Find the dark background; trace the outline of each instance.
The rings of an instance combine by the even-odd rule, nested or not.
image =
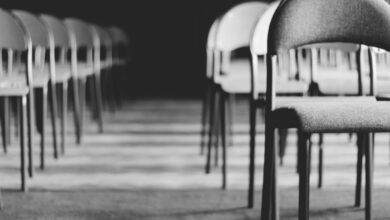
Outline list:
[[[123,27],[130,36],[132,61],[128,80],[128,97],[199,97],[204,89],[205,63],[205,47],[208,30],[215,18],[234,5],[245,0],[124,0],[97,1],[85,0],[4,0],[0,2],[0,7],[7,9],[24,9],[36,13],[46,13],[55,15],[59,17],[75,17],[102,25],[117,25]]]

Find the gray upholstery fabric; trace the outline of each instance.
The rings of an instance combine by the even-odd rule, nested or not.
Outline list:
[[[322,132],[326,133],[327,132],[333,133],[342,132],[355,132],[362,131],[379,132],[390,131],[390,102],[377,102],[374,97],[366,98],[350,98],[316,98],[305,98],[301,101],[298,99],[289,102],[283,101],[277,105],[279,106],[273,111],[272,117],[274,126],[280,128],[297,128],[305,132],[313,133]]]
[[[347,42],[379,47],[383,49],[390,50],[390,14],[390,8],[389,4],[382,0],[289,0],[282,3],[275,13],[271,23],[268,38],[268,53],[273,55],[281,50],[285,50],[312,43],[339,42]]]

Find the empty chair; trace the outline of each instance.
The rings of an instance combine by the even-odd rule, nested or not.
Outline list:
[[[278,3],[270,4],[255,2],[248,2],[236,6],[230,10],[222,17],[217,29],[215,48],[215,57],[214,64],[217,69],[214,73],[214,82],[217,85],[214,92],[215,98],[219,104],[221,127],[221,131],[223,150],[223,155],[226,143],[225,138],[225,102],[227,94],[243,94],[247,95],[249,100],[253,100],[250,98],[252,85],[251,78],[250,66],[251,61],[250,57],[243,59],[237,60],[229,58],[233,51],[242,48],[249,48],[253,32],[257,25],[264,25],[263,29],[267,30],[268,26],[267,22],[258,22],[264,19],[271,18]],[[308,88],[307,83],[302,81],[298,81],[289,77],[289,73],[280,68],[278,75],[278,95],[297,95],[301,96],[305,94]],[[255,148],[254,144],[255,136],[255,132],[253,124],[251,124],[250,150],[250,154],[248,202],[248,207],[253,207],[254,200],[253,196],[254,190],[254,162]],[[265,64],[257,61],[259,71],[255,82],[259,85],[256,90],[257,95],[260,99],[264,99],[266,78],[264,73]],[[256,112],[251,110],[250,114],[250,121],[255,121],[256,116]],[[250,101],[250,106],[260,106],[264,103]],[[208,149],[210,151],[212,136],[209,141]],[[223,163],[223,170],[226,170],[225,163]],[[226,176],[223,181],[225,185]],[[221,57],[224,53],[226,57]],[[266,45],[266,39],[263,43]],[[214,127],[219,125],[210,125]],[[208,165],[209,163],[209,154],[208,156]],[[216,105],[212,102],[211,105]]]
[[[370,97],[366,98],[352,97],[340,98],[330,101],[325,98],[307,98],[301,101],[297,99],[280,103],[275,95],[275,58],[280,52],[306,45],[317,43],[325,43],[340,42],[360,44],[378,47],[386,50],[390,50],[390,44],[387,39],[390,35],[390,6],[382,0],[333,0],[324,2],[320,0],[290,0],[282,3],[276,11],[272,19],[268,35],[268,42],[266,59],[267,70],[266,115],[264,176],[262,211],[262,219],[279,219],[277,184],[277,159],[275,155],[274,134],[274,128],[298,128],[299,156],[299,219],[309,219],[309,150],[308,139],[311,133],[327,133],[358,132],[362,134],[363,140],[360,147],[364,151],[366,162],[366,206],[365,213],[366,219],[372,219],[371,207],[372,197],[371,191],[372,187],[372,132],[388,132],[390,121],[390,104],[383,102],[377,102]],[[375,79],[375,64],[373,57],[373,51],[369,49],[370,78]]]
[[[91,27],[86,23],[78,19],[70,18],[64,20],[66,26],[68,30],[71,47],[71,65],[73,84],[73,96],[78,98],[74,101],[75,112],[77,112],[75,120],[76,130],[76,142],[80,144],[84,125],[85,113],[86,108],[85,104],[86,100],[86,86],[87,82],[93,79],[95,73],[94,58],[93,60],[94,44],[93,35],[91,31]],[[83,49],[85,53],[85,59],[82,59],[81,54]],[[99,127],[99,131],[103,129]]]
[[[111,86],[111,90],[113,95],[114,96],[110,99],[115,100],[115,103],[110,105],[113,111],[116,106],[121,106],[125,97],[124,91],[126,91],[128,85],[124,83],[128,78],[129,71],[130,53],[130,45],[129,38],[122,28],[115,26],[111,27],[107,28],[112,40],[112,54],[113,60],[112,65],[113,65],[111,81],[107,83]]]
[[[202,105],[201,130],[201,134],[200,153],[203,154],[207,143],[207,133],[210,133],[209,126],[210,124],[214,123],[212,118],[209,117],[214,114],[209,114],[210,112],[214,112],[208,108],[215,106],[210,104],[211,88],[213,85],[213,80],[212,75],[213,77],[214,63],[214,48],[217,28],[220,20],[218,17],[213,23],[209,31],[207,39],[206,52],[206,74],[205,83],[206,89],[203,100]],[[209,136],[213,135],[211,133]],[[211,118],[211,122],[209,121]]]
[[[32,71],[33,79],[33,86],[36,100],[35,103],[37,127],[41,137],[40,143],[41,147],[40,160],[40,168],[44,170],[45,164],[45,138],[47,111],[48,90],[50,89],[50,96],[51,98],[50,103],[53,144],[53,154],[56,159],[58,155],[57,144],[57,136],[56,132],[57,130],[56,119],[57,109],[56,92],[54,82],[54,73],[51,72],[49,67],[46,62],[46,50],[50,48],[49,32],[46,28],[45,24],[36,16],[28,12],[18,10],[14,10],[13,13],[22,23],[30,36],[32,41],[32,46],[34,50],[34,63]]]
[[[52,88],[56,88],[59,92],[57,96],[61,102],[58,102],[57,99],[53,99],[53,103],[57,101],[57,104],[53,104],[53,109],[58,107],[59,105],[61,117],[60,123],[61,131],[61,141],[60,146],[62,154],[65,152],[66,138],[66,131],[68,106],[68,84],[71,77],[71,67],[70,63],[67,58],[67,55],[70,50],[70,42],[68,37],[68,33],[66,27],[62,21],[55,17],[50,15],[41,15],[40,17],[48,30],[49,34],[49,66],[51,78],[51,84]],[[59,53],[56,57],[56,50]],[[73,103],[75,100],[73,96]]]
[[[31,133],[32,122],[32,98],[29,94],[31,95],[33,90],[32,85],[33,84],[32,77],[32,58],[33,52],[31,39],[28,33],[17,19],[9,13],[1,9],[0,10],[0,27],[2,31],[0,39],[0,47],[3,53],[4,50],[8,51],[7,62],[7,68],[3,70],[3,57],[0,57],[0,76],[1,74],[0,95],[3,102],[5,98],[15,98],[20,107],[18,112],[20,119],[20,131],[19,135],[20,139],[20,154],[21,164],[20,168],[21,172],[21,188],[23,191],[27,191],[27,174],[25,157],[26,153],[25,147],[26,143],[26,139],[29,139],[28,147],[32,157],[31,141],[32,135],[26,138],[26,120],[27,120],[27,125]],[[20,63],[24,64],[26,68],[18,69],[15,67],[13,58],[16,53],[27,53],[27,55],[21,57]],[[26,118],[27,110],[27,99],[30,99],[29,112],[29,119]],[[30,161],[30,165],[32,165],[31,157],[29,157]]]

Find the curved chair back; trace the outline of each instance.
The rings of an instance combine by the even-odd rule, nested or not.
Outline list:
[[[266,10],[269,6],[269,4],[260,2],[247,2],[238,5],[229,10],[225,15],[223,15],[219,24],[216,35],[216,49],[223,51],[231,51],[243,47],[248,47],[252,36],[252,31],[255,25],[260,17]]]
[[[216,39],[216,35],[218,27],[220,20],[219,16],[213,23],[211,27],[210,28],[207,40],[206,51],[207,60],[206,61],[206,77],[209,79],[211,79],[213,75],[214,55],[214,50]]]
[[[83,47],[91,48],[94,46],[94,42],[90,26],[85,22],[81,20],[73,18],[66,18],[64,22],[66,26],[68,29],[69,37],[72,47],[78,48]]]
[[[277,10],[272,20],[268,37],[268,53],[273,56],[279,51],[286,50],[308,44],[332,42],[344,42],[360,44],[365,44],[369,46],[374,46],[388,50],[390,49],[390,41],[387,40],[390,35],[390,6],[384,0],[330,0],[326,1],[316,0],[290,0],[284,2]]]
[[[39,46],[48,48],[49,46],[49,33],[43,22],[35,15],[31,13],[25,11],[17,10],[13,10],[12,12],[21,22],[22,23],[29,34],[31,38],[32,44],[34,46]]]
[[[265,55],[267,52],[267,42],[269,27],[273,16],[280,3],[279,1],[278,1],[271,4],[258,21],[254,29],[253,30],[251,39],[250,44],[250,48],[251,52],[257,55]]]
[[[70,47],[70,43],[68,34],[67,29],[64,23],[59,19],[53,16],[45,14],[44,14],[40,16],[43,21],[46,25],[49,31],[53,37],[53,42],[56,48],[57,47],[64,47],[68,48]]]
[[[212,50],[215,46],[216,39],[216,35],[220,20],[219,16],[213,23],[209,30],[208,36],[207,38],[207,42],[206,49],[208,50]]]
[[[8,50],[8,62],[7,64],[8,68],[8,72],[12,72],[13,60],[13,51],[27,51],[27,56],[24,61],[26,73],[26,81],[28,86],[32,86],[32,45],[31,38],[29,34],[19,19],[12,14],[0,8],[0,31],[1,29],[0,38],[0,55],[4,49]],[[0,56],[0,74],[3,74],[3,70],[2,57]]]
[[[99,26],[95,25],[94,24],[94,29],[95,27],[96,31],[97,37],[96,35],[94,36],[99,38],[100,44],[107,48],[111,47],[112,45],[112,40],[108,32],[103,28]]]
[[[113,26],[114,27],[109,27],[108,30],[110,34],[112,39],[112,43],[116,45],[121,44],[127,45],[129,44],[129,40],[126,34],[121,28]]]
[[[1,32],[0,43],[0,48],[4,49],[27,50],[29,45],[31,42],[30,38],[23,26],[18,19],[17,19],[12,15],[6,11],[2,9],[0,9],[0,28]]]
[[[326,1],[318,0],[289,0],[283,2],[276,11],[271,22],[268,36],[267,73],[267,91],[266,100],[268,114],[273,109],[275,104],[274,100],[275,94],[273,65],[274,61],[273,56],[283,51],[307,45],[319,43],[329,43],[338,42],[360,44],[381,48],[386,50],[390,50],[390,10],[390,6],[384,0],[330,0]],[[371,80],[371,90],[374,90],[375,68],[374,56],[372,50],[369,50],[369,61]]]

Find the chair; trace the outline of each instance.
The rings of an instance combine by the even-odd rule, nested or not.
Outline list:
[[[106,84],[112,87],[107,89],[111,90],[113,94],[111,98],[114,102],[113,104],[110,104],[111,110],[114,111],[116,106],[122,106],[123,101],[126,96],[122,93],[128,89],[126,87],[127,85],[123,83],[126,79],[129,71],[129,63],[131,59],[130,54],[130,44],[129,39],[127,35],[124,30],[115,26],[107,28],[112,40],[112,55],[113,59],[112,66],[113,67],[111,76],[111,81]]]
[[[266,60],[267,68],[266,118],[264,167],[262,205],[262,219],[279,219],[277,179],[277,161],[274,140],[274,128],[298,128],[299,156],[300,161],[299,168],[299,220],[309,219],[309,152],[308,139],[311,133],[340,133],[359,132],[364,139],[361,143],[360,149],[364,150],[365,157],[366,183],[365,219],[372,219],[372,196],[371,192],[372,186],[372,147],[373,143],[372,132],[390,132],[390,114],[390,103],[373,101],[371,97],[365,98],[352,97],[340,98],[333,101],[325,100],[328,98],[313,98],[300,101],[296,99],[292,101],[277,102],[275,94],[275,60],[278,53],[310,44],[319,43],[345,42],[378,47],[389,51],[390,45],[388,39],[390,35],[390,6],[382,0],[331,0],[326,2],[319,0],[290,0],[282,2],[273,16],[269,30]],[[372,48],[369,48],[369,62],[372,90],[374,90],[376,70]]]
[[[60,147],[62,155],[65,153],[66,139],[67,116],[68,108],[68,84],[72,76],[71,71],[71,66],[67,59],[67,55],[70,50],[70,42],[68,37],[68,33],[66,27],[62,21],[55,17],[50,15],[41,15],[40,17],[46,26],[50,33],[49,42],[50,47],[49,51],[49,55],[50,65],[49,67],[51,75],[51,84],[52,88],[55,88],[60,92],[56,94],[59,95],[60,103],[54,104],[55,107],[59,104],[60,109],[61,141]],[[75,97],[73,97],[73,103],[76,103]],[[56,51],[58,52],[58,56],[56,56]],[[78,114],[75,111],[74,114]]]
[[[73,18],[67,18],[64,22],[67,28],[71,46],[71,63],[73,94],[75,98],[74,107],[75,112],[76,138],[76,143],[80,144],[83,130],[85,117],[84,117],[86,109],[85,103],[86,99],[86,86],[87,82],[95,73],[95,69],[93,56],[94,44],[93,36],[89,25],[83,21]],[[86,56],[85,60],[81,59],[81,50],[85,50]]]
[[[216,101],[220,102],[219,107],[220,114],[222,143],[223,156],[224,158],[225,138],[225,102],[227,94],[246,94],[251,101],[251,84],[250,59],[243,60],[223,59],[217,54],[231,54],[234,50],[244,47],[249,48],[252,37],[253,31],[260,21],[270,19],[278,4],[277,2],[271,5],[257,2],[251,2],[238,5],[231,9],[222,17],[217,30],[215,50],[216,55],[215,59],[217,71],[215,71],[214,82],[217,86],[214,92]],[[290,73],[280,66],[280,70],[278,75],[280,87],[278,87],[278,95],[295,95],[302,96],[307,92],[308,88],[307,83],[302,81],[298,81],[289,77]],[[250,143],[249,174],[248,201],[248,207],[253,207],[254,199],[254,181],[255,163],[254,159],[255,151],[255,137],[256,133],[253,124],[250,124]],[[258,74],[255,82],[265,84],[265,74]],[[257,89],[257,96],[263,97],[265,93],[265,87]],[[250,111],[249,116],[251,121],[256,121],[256,111]],[[226,171],[223,171],[223,187],[226,187]],[[264,22],[260,22],[261,25],[265,25],[262,29],[267,29],[268,25]],[[226,162],[223,157],[223,170],[226,170]],[[260,68],[264,69],[265,65],[260,63],[256,68]],[[255,104],[250,101],[250,106]],[[209,144],[209,151],[211,145]]]
[[[206,89],[202,103],[201,129],[200,155],[204,155],[204,150],[206,146],[207,140],[206,138],[209,131],[209,125],[215,123],[210,117],[215,115],[213,114],[209,114],[210,111],[213,112],[213,110],[208,110],[215,105],[210,105],[211,87],[213,83],[212,81],[214,56],[213,53],[215,42],[216,32],[220,19],[221,18],[217,18],[213,23],[209,31],[207,40],[206,51],[207,60],[206,61],[206,79],[205,83]],[[213,134],[209,134],[210,137]]]
[[[16,98],[19,106],[20,106],[18,114],[19,114],[20,131],[19,135],[21,148],[20,153],[21,164],[20,168],[21,174],[21,187],[22,191],[28,191],[27,181],[26,160],[25,162],[26,152],[25,148],[26,142],[26,122],[29,132],[28,139],[30,173],[32,170],[32,136],[31,132],[32,128],[32,105],[33,101],[32,92],[33,94],[32,68],[33,64],[32,59],[33,52],[31,39],[29,35],[17,18],[7,11],[0,9],[0,27],[2,31],[0,39],[0,47],[2,51],[7,50],[8,54],[7,59],[7,69],[3,70],[3,57],[0,57],[0,73],[1,77],[0,90],[0,96],[3,102],[5,98]],[[21,57],[21,61],[26,67],[20,70],[15,68],[13,58],[16,53],[26,53],[27,55]],[[29,113],[27,119],[27,102],[29,98],[29,104],[28,109]]]
[[[52,129],[53,145],[53,152],[54,158],[58,158],[57,139],[57,126],[56,122],[57,106],[56,93],[54,83],[55,73],[51,72],[45,62],[46,50],[50,48],[49,36],[49,32],[44,24],[37,16],[25,11],[13,10],[13,14],[21,21],[31,38],[34,51],[34,63],[32,71],[33,79],[33,85],[36,100],[35,104],[37,127],[41,137],[40,144],[40,168],[44,170],[45,164],[45,138],[47,111],[48,89],[50,90],[50,108]]]

